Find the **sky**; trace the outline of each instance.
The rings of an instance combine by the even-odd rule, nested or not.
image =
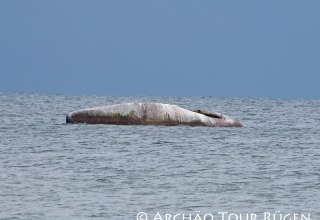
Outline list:
[[[299,99],[320,99],[320,0],[270,0],[264,1],[250,0],[133,0],[0,0],[0,92],[13,93],[70,94],[132,96],[189,96],[212,97],[245,97]]]

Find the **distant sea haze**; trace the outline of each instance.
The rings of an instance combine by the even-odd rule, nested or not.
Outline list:
[[[136,219],[139,213],[146,213],[149,219],[154,219],[158,211],[161,216],[165,214],[192,213],[193,220],[198,213],[202,218],[207,213],[227,212],[237,214],[256,213],[258,220],[294,220],[294,213],[298,213],[297,220],[320,220],[320,137],[320,101],[308,100],[240,99],[153,97],[127,97],[95,96],[0,94],[0,219],[108,219],[123,220]],[[175,104],[187,109],[205,109],[225,114],[237,119],[243,124],[243,128],[217,128],[182,126],[133,126],[65,124],[66,114],[72,111],[91,107],[109,105],[127,102],[155,102]],[[264,219],[264,213],[270,213],[270,218]],[[242,220],[233,215],[229,220]],[[291,213],[290,218],[283,215]]]

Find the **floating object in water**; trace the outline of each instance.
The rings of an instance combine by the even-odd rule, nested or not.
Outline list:
[[[99,124],[129,125],[152,125],[175,126],[181,125],[215,127],[242,127],[240,122],[228,116],[219,113],[202,110],[197,110],[191,111],[175,105],[156,103],[125,103],[123,104],[119,104],[107,106],[91,108],[81,110],[72,112],[67,115],[66,120],[67,123],[76,123]]]

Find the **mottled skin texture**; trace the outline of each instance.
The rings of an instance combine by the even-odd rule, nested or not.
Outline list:
[[[240,127],[242,126],[240,122],[222,114],[203,110],[196,110],[192,111],[173,105],[157,103],[125,103],[116,105],[86,109],[69,113],[66,118],[66,123],[76,123],[99,124],[129,125],[152,125],[175,126],[182,125],[216,127]]]

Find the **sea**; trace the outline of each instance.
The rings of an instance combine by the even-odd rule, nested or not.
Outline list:
[[[94,219],[117,220],[160,220],[197,220],[201,219],[230,220],[320,220],[320,100],[295,100],[240,98],[189,97],[145,97],[58,95],[0,93],[0,219],[15,220],[71,219],[78,220]],[[240,128],[221,128],[178,126],[135,126],[72,124],[65,124],[66,113],[85,108],[123,103],[127,102],[156,102],[174,104],[189,109],[203,109],[219,112],[237,119],[244,125]]]

